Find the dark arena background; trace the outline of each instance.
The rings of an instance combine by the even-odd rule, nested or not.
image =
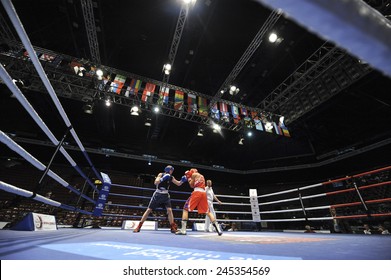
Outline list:
[[[66,0],[44,1],[1,0],[0,13],[0,260],[217,260],[346,260],[389,261],[391,257],[391,66],[390,1],[323,1],[178,0],[140,1]],[[167,210],[161,207],[150,214],[139,232],[134,232],[156,189],[155,178],[169,165],[174,167],[173,176],[179,181],[188,169],[195,168],[208,180],[212,180],[214,193],[221,202],[214,202],[217,221],[223,233],[219,235],[212,228],[205,232],[205,215],[191,210],[185,236],[171,233]],[[180,228],[182,224],[182,209],[192,190],[186,181],[181,187],[171,183],[169,191],[175,224]]]

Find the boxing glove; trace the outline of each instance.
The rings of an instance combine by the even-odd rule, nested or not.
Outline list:
[[[191,177],[193,173],[194,172],[192,172],[188,170],[185,172],[185,175],[187,179],[191,178]]]
[[[186,175],[184,175],[183,177],[182,175],[180,182],[184,183],[188,181]]]
[[[169,174],[165,174],[161,177],[160,182],[168,181],[171,177],[171,175]]]

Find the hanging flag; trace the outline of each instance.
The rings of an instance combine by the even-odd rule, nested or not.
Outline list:
[[[247,112],[246,108],[242,107],[244,108],[240,108],[241,114],[243,116],[247,116]]]
[[[225,103],[220,103],[220,108],[222,121],[223,119],[224,121],[229,122],[229,118],[228,105]]]
[[[141,100],[144,102],[152,102],[153,96],[155,89],[156,85],[151,83],[147,83],[144,89]]]
[[[103,76],[98,87],[99,90],[104,91],[108,91],[110,87],[111,83],[111,78],[109,74],[105,75],[107,76]]]
[[[289,131],[283,122],[281,122],[283,123],[279,122],[279,127],[282,133],[282,135],[289,137],[290,137],[290,133]]]
[[[207,100],[205,98],[199,97],[198,98],[198,103],[199,111],[199,115],[207,117],[208,116],[207,105]]]
[[[282,132],[278,125],[277,126],[276,122],[272,122],[272,124],[274,128],[276,134],[281,135],[282,135]]]
[[[263,130],[263,128],[261,119],[259,117],[257,112],[254,111],[252,112],[251,113],[253,120],[256,130],[264,131]]]
[[[111,84],[111,88],[112,92],[114,92],[118,94],[120,94],[122,88],[125,82],[126,78],[127,77],[117,74],[114,79],[114,80]]]
[[[55,55],[47,54],[42,54],[39,58],[40,60],[50,62],[54,61],[56,57]]]
[[[197,114],[198,109],[197,111],[196,95],[192,94],[189,93],[187,99],[187,103],[188,107],[187,112],[190,113]]]
[[[184,98],[184,93],[182,91],[176,90],[175,92],[174,105],[174,109],[177,110],[183,110]]]
[[[248,116],[244,117],[244,124],[247,128],[251,128],[250,129],[254,127],[254,124],[252,119]]]
[[[211,109],[211,117],[215,119],[220,120],[220,111],[218,109],[217,103],[215,103]]]
[[[169,88],[167,87],[160,87],[159,98],[157,102],[158,105],[168,104],[169,98]]]
[[[239,110],[237,106],[233,105],[231,107],[231,111],[233,118],[235,124],[238,124],[240,120]]]
[[[137,95],[138,92],[141,86],[142,81],[141,80],[131,79],[130,85],[128,86],[126,91],[125,94],[126,97],[129,97],[129,95]]]

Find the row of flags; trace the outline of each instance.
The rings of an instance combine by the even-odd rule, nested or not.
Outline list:
[[[158,86],[149,82],[145,83],[139,79],[129,78],[120,74],[103,76],[99,86],[99,90],[110,92],[128,97],[135,96],[140,99],[142,103],[154,103],[158,105],[162,105],[169,106],[170,102],[175,110],[184,111],[206,117],[210,115],[213,119],[238,124],[242,121],[245,127],[249,129],[253,129],[290,137],[289,131],[283,122],[279,120],[274,120],[265,114],[255,111],[249,111],[244,107],[240,107],[222,102],[217,103],[208,111],[208,99],[178,90],[173,91],[166,87]],[[68,64],[75,73],[79,76],[81,70],[84,76],[93,77],[97,69],[94,67],[86,67],[79,61],[75,59]],[[55,64],[57,65],[61,63],[61,56],[56,56],[51,54],[37,53],[38,58],[43,61]],[[23,56],[29,58],[28,53],[24,51]],[[111,76],[115,77],[112,80]]]
[[[132,95],[141,95],[141,103],[152,103],[155,96],[156,104],[168,106],[172,101],[174,110],[181,111],[185,110],[189,113],[195,114],[206,117],[210,116],[216,120],[222,120],[226,122],[232,122],[236,124],[243,120],[245,127],[250,129],[254,128],[257,130],[268,132],[290,137],[289,131],[283,122],[279,120],[273,120],[264,114],[254,111],[249,111],[244,107],[240,107],[222,102],[217,103],[208,111],[208,101],[206,98],[189,93],[185,93],[179,90],[171,90],[167,87],[161,86],[160,87],[152,83],[146,82],[142,89],[142,81],[137,79],[132,79],[126,84],[126,77],[117,74],[109,86],[108,91],[129,97]],[[106,78],[102,83],[107,85],[110,80]]]

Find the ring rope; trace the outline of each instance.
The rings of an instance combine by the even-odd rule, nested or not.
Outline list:
[[[55,105],[66,125],[69,128],[72,135],[86,159],[98,179],[102,180],[101,175],[97,171],[93,165],[85,149],[75,131],[56,94],[41,64],[22,24],[11,1],[7,0],[2,2],[4,7],[18,35],[26,49],[32,62],[35,67],[37,72],[46,88],[52,99]]]
[[[38,169],[42,171],[45,170],[46,166],[39,161],[30,154],[10,138],[2,131],[0,129],[0,141],[4,144],[8,146],[9,148],[17,153],[21,156],[31,164]],[[87,196],[83,194],[74,187],[64,180],[58,175],[56,173],[49,169],[48,174],[48,175],[56,181],[61,185],[89,201],[95,203],[95,201]]]
[[[0,76],[4,82],[8,87],[17,99],[41,129],[48,137],[55,146],[56,146],[60,143],[46,125],[44,121],[42,120],[26,98],[12,80],[12,79],[6,71],[2,64],[0,64]],[[96,187],[84,173],[77,165],[76,163],[64,148],[60,147],[60,151],[72,166],[89,184],[93,188],[98,191]]]
[[[82,214],[91,215],[92,213],[75,207],[60,203],[60,202],[50,199],[41,195],[37,194],[36,196],[31,199],[56,207],[62,208],[67,210],[76,211],[82,213]],[[33,193],[30,191],[25,190],[14,186],[10,184],[0,181],[0,189],[10,193],[25,197],[31,197]]]

